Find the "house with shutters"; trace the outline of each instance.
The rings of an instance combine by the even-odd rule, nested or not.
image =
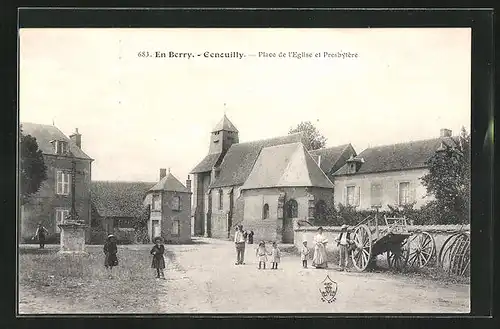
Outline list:
[[[344,165],[347,159],[356,153],[350,144],[308,152],[302,145],[303,134],[299,133],[267,139],[240,143],[238,130],[225,114],[221,121],[211,130],[208,154],[192,169],[193,181],[193,205],[192,222],[194,234],[219,238],[230,238],[236,225],[243,224],[245,229],[254,229],[259,232],[256,238],[262,236],[282,241],[290,242],[294,235],[289,233],[297,220],[312,220],[320,215],[322,207],[333,194],[332,183],[328,177]]]
[[[31,198],[30,202],[21,207],[20,219],[19,238],[21,242],[29,240],[35,233],[39,221],[49,230],[49,241],[58,241],[60,230],[59,225],[70,214],[72,205],[72,184],[74,184],[75,198],[75,206],[79,219],[90,225],[91,211],[91,202],[90,191],[92,159],[82,150],[82,136],[77,130],[68,137],[55,126],[23,122],[21,126],[23,134],[30,135],[36,139],[39,148],[42,152],[44,161],[47,168],[47,179],[42,183],[38,192]],[[87,243],[91,235],[87,230],[86,239]]]
[[[453,137],[450,129],[441,129],[439,137],[432,139],[372,147],[366,149],[356,156],[350,157],[345,164],[332,175],[335,186],[335,204],[340,203],[345,206],[355,207],[359,210],[369,210],[377,207],[383,210],[388,210],[388,206],[402,206],[412,204],[417,209],[433,198],[428,195],[426,189],[422,184],[420,178],[428,173],[427,160],[431,158],[439,148],[448,147],[457,147],[459,142],[458,137]]]
[[[162,236],[166,243],[185,243],[191,241],[191,181],[189,177],[186,181],[186,187],[173,175],[163,167],[160,171],[160,180],[146,192],[143,204],[150,207],[150,217],[148,223],[148,234],[152,241],[155,237]]]

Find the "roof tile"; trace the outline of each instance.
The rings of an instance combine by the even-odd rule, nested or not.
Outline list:
[[[230,147],[223,160],[220,166],[220,170],[219,177],[209,186],[212,188],[238,185],[242,185],[247,179],[262,148],[284,144],[300,142],[303,137],[302,133],[297,133],[284,136],[268,139],[250,142],[234,144]]]
[[[98,181],[91,181],[91,197],[92,205],[101,217],[135,217],[140,215],[143,207],[143,199],[147,192],[155,183],[141,182]]]
[[[68,142],[69,150],[73,153],[75,157],[83,159],[87,159],[92,160],[89,156],[78,147],[74,142],[55,126],[48,125],[23,122],[21,124],[21,128],[24,134],[28,134],[36,138],[39,148],[42,152],[44,154],[54,155],[54,150],[53,145],[50,141],[57,140],[62,140]]]
[[[192,192],[190,191],[174,176],[170,173],[169,173],[164,177],[148,191],[169,191],[178,192],[188,193]]]
[[[253,189],[275,187],[314,187],[333,188],[333,185],[311,156],[306,150],[301,142],[298,142],[263,148],[248,178],[241,189]]]
[[[425,168],[427,160],[431,157],[442,142],[448,145],[457,145],[456,137],[442,137],[438,138],[416,141],[367,148],[356,157],[365,160],[356,174],[362,174],[389,171],[410,170],[410,169]],[[334,176],[347,175],[347,163],[334,173]]]

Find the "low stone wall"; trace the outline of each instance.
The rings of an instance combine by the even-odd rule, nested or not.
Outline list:
[[[470,232],[470,225],[464,225],[463,227],[460,225],[424,225],[420,226],[414,225],[416,226],[408,226],[409,232],[424,231],[432,235],[435,241],[436,249],[436,253],[438,253],[447,238],[458,231],[462,228],[463,231]],[[294,228],[294,245],[299,249],[302,245],[305,238],[310,248],[314,246],[313,243],[314,237],[317,233],[318,226],[302,226]],[[328,239],[327,252],[334,253],[338,253],[338,248],[335,242],[335,240],[340,233],[340,226],[323,226],[323,235]],[[378,227],[382,229],[383,225]]]

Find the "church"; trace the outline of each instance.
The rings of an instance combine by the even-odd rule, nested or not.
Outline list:
[[[241,224],[247,230],[253,230],[257,239],[271,240],[283,243],[293,243],[293,228],[297,221],[304,220],[314,223],[314,218],[322,216],[326,205],[333,203],[333,190],[332,175],[346,163],[348,159],[357,155],[351,144],[310,151],[306,150],[302,141],[304,136],[300,133],[256,141],[240,143],[237,129],[225,114],[222,119],[211,132],[208,153],[190,172],[193,176],[192,187],[193,216],[192,221],[194,235],[218,238],[230,238],[234,231],[235,226]]]

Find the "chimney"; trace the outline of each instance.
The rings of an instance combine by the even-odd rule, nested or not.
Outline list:
[[[76,128],[74,133],[73,134],[69,136],[72,141],[77,145],[77,147],[81,149],[81,134],[79,134],[78,129],[79,128]]]
[[[321,167],[321,155],[318,155],[318,162],[317,163],[318,167],[322,168]]]
[[[166,175],[166,170],[165,168],[161,168],[160,171],[160,180],[164,178]]]
[[[191,191],[191,180],[189,174],[186,181],[186,186],[189,191]]]
[[[451,137],[452,135],[452,131],[450,129],[442,128],[444,129],[440,129],[440,137]]]

